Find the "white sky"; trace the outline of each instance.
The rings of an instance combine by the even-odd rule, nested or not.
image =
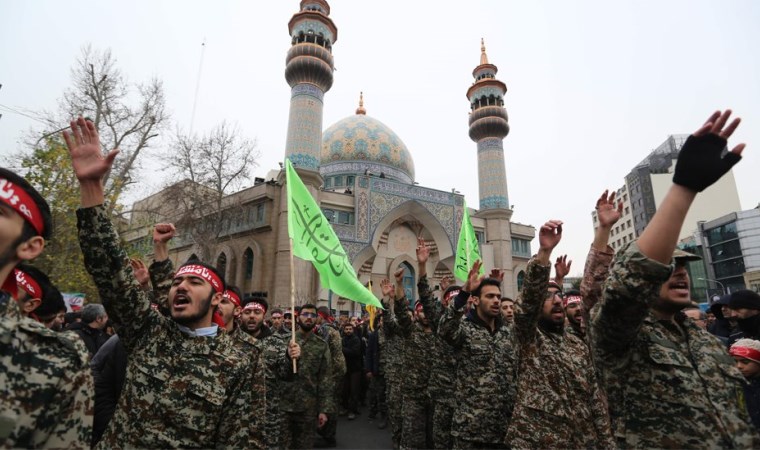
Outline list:
[[[406,144],[415,159],[417,181],[422,185],[448,191],[454,186],[465,195],[469,205],[478,206],[476,145],[468,137],[468,103],[465,94],[480,56],[480,37],[485,38],[489,60],[500,68],[497,76],[508,85],[506,104],[512,130],[504,142],[510,202],[516,206],[513,220],[538,226],[550,217],[565,220],[565,237],[555,253],[568,253],[574,261],[572,275],[579,275],[593,234],[590,213],[601,191],[621,187],[629,170],[670,134],[693,132],[714,109],[731,107],[745,120],[732,143],[749,142],[744,159],[735,170],[742,208],[752,208],[760,201],[760,127],[760,2],[750,0],[714,1],[685,0],[605,1],[386,1],[331,0],[331,16],[340,31],[333,49],[336,67],[334,87],[325,95],[324,128],[355,112],[359,91],[364,91],[367,113],[390,126]],[[157,76],[163,80],[173,124],[189,128],[202,42],[207,41],[194,130],[205,131],[224,119],[238,123],[248,137],[257,138],[262,155],[256,175],[263,176],[283,159],[290,93],[283,76],[285,54],[290,44],[286,22],[299,8],[298,0],[256,1],[102,1],[80,2],[0,0],[0,105],[36,110],[52,109],[70,82],[70,68],[84,44],[111,49],[125,75],[134,82]],[[18,150],[21,137],[36,122],[16,114],[0,110],[0,156],[7,156]],[[137,198],[159,189],[165,181],[154,175],[130,197]],[[163,145],[152,151],[159,158],[172,157]]]

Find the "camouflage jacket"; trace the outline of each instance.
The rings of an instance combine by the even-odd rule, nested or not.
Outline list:
[[[584,319],[586,319],[588,324],[598,308],[596,306],[601,301],[603,285],[609,273],[610,268],[614,255],[614,251],[609,245],[606,251],[599,251],[592,245],[587,255],[583,277],[580,287],[581,296],[583,300],[584,312]]]
[[[292,380],[287,382],[283,383],[282,398],[280,404],[281,410],[289,412],[330,413],[335,412],[335,398],[334,378],[332,374],[332,361],[329,346],[321,337],[312,332],[304,333],[299,330],[296,334],[296,341],[301,348],[301,355],[297,363],[297,373],[293,375]]]
[[[432,301],[423,301],[423,311],[430,322],[435,334],[434,345],[431,357],[430,381],[428,385],[428,394],[434,402],[445,402],[451,407],[455,405],[455,400],[451,390],[455,384],[456,376],[457,358],[455,349],[444,340],[440,333],[439,323],[443,313],[442,304],[434,299],[428,283],[427,277],[421,277],[418,281],[418,292],[421,299],[430,297]]]
[[[428,398],[427,387],[429,383],[435,337],[433,331],[425,331],[421,324],[414,322],[408,312],[403,306],[403,299],[395,301],[395,314],[404,342],[402,357],[403,364],[406,369],[403,378],[395,382],[403,384],[404,397]],[[423,304],[423,308],[430,307],[433,301],[432,297],[419,298]]]
[[[331,371],[334,381],[334,385],[337,387],[345,374],[347,369],[345,357],[343,352],[341,335],[337,328],[333,324],[325,323],[323,325],[317,328],[317,334],[328,343],[331,357]]]
[[[89,365],[89,355],[81,339],[72,332],[54,332],[36,321],[23,317],[16,301],[5,292],[0,293],[0,387],[0,448],[53,448],[57,447],[76,448],[89,448],[92,433],[94,384]]]
[[[520,312],[515,315],[514,330],[515,341],[518,348],[519,364],[516,401],[512,418],[508,428],[505,442],[514,448],[614,448],[605,400],[598,382],[588,347],[583,340],[561,328],[557,331],[551,331],[538,324],[548,288],[551,265],[542,265],[534,258],[528,264],[522,290]]]
[[[403,355],[404,339],[401,333],[401,330],[394,311],[398,302],[393,302],[393,308],[388,305],[384,305],[383,316],[383,326],[382,331],[385,336],[385,361],[386,363],[385,372],[392,377],[401,373],[403,366]],[[406,310],[408,307],[408,303],[405,297],[401,301],[401,305],[400,309]]]
[[[245,346],[253,346],[261,355],[263,373],[262,377],[266,380],[266,399],[264,407],[266,412],[265,417],[265,422],[262,427],[263,438],[267,449],[280,448],[282,414],[279,407],[281,395],[281,385],[287,380],[292,379],[292,365],[287,356],[287,341],[280,335],[273,334],[270,329],[264,326],[258,337],[254,337],[236,326],[231,335]]]
[[[103,448],[126,447],[175,447],[198,448],[241,447],[262,448],[264,444],[261,431],[264,411],[257,409],[261,396],[259,380],[254,377],[260,373],[258,353],[245,350],[225,331],[214,337],[191,337],[182,332],[173,320],[151,309],[147,293],[142,290],[135,279],[126,253],[120,245],[118,236],[102,206],[77,210],[80,245],[87,270],[93,278],[109,316],[120,325],[119,335],[129,357],[126,379],[116,412],[98,447]]]
[[[453,417],[451,434],[461,439],[501,445],[504,441],[504,435],[512,415],[515,397],[516,363],[515,349],[509,328],[503,324],[500,316],[496,320],[495,330],[491,331],[476,313],[463,318],[465,308],[470,294],[461,290],[444,312],[439,325],[439,335],[456,350],[459,362],[456,369],[456,380],[449,388],[449,395],[454,395],[456,399],[456,410]]]
[[[699,327],[689,318],[677,314],[677,322],[656,320],[650,310],[651,302],[659,297],[660,286],[669,278],[672,268],[647,258],[634,242],[617,255],[604,287],[602,301],[592,323],[592,335],[597,364],[601,367],[607,392],[614,435],[620,448],[760,448],[760,442],[746,412],[740,405],[744,380],[718,339]]]

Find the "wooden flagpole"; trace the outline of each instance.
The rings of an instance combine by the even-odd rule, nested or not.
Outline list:
[[[297,318],[295,312],[295,285],[293,245],[293,240],[291,237],[289,240],[290,252],[289,251],[290,264],[290,279],[291,289],[290,293],[291,307],[291,315],[292,319],[291,324],[291,342],[294,343],[296,342],[295,331],[295,326]],[[297,373],[297,362],[296,358],[292,358],[293,373]]]

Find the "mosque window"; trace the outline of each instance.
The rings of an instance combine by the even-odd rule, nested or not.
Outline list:
[[[523,282],[524,284],[525,273],[524,271],[520,271],[517,276],[517,285],[518,291],[521,291],[522,290]]]
[[[326,177],[324,183],[324,188],[327,189],[331,188],[332,186],[332,177]]]
[[[253,252],[250,247],[245,250],[243,258],[244,260],[244,279],[248,280],[252,279],[253,271],[254,256]]]
[[[335,212],[334,210],[328,209],[323,209],[323,212],[328,222],[334,222]]]
[[[226,269],[227,259],[226,255],[223,251],[218,257],[217,259],[216,268],[218,272],[223,275],[224,277],[226,273]]]
[[[344,180],[342,176],[336,176],[334,179],[334,186],[337,187],[342,187],[343,185]]]
[[[346,185],[349,186],[353,186],[354,184],[355,177],[353,176],[347,176],[346,181]]]
[[[349,225],[353,225],[354,223],[354,213],[350,212],[340,211],[338,215],[338,223],[340,224]]]

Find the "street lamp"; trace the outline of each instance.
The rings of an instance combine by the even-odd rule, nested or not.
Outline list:
[[[720,285],[724,295],[726,295],[726,289],[722,282],[713,279],[705,278],[699,277],[701,278],[697,278],[698,280],[707,281],[711,281]]]

